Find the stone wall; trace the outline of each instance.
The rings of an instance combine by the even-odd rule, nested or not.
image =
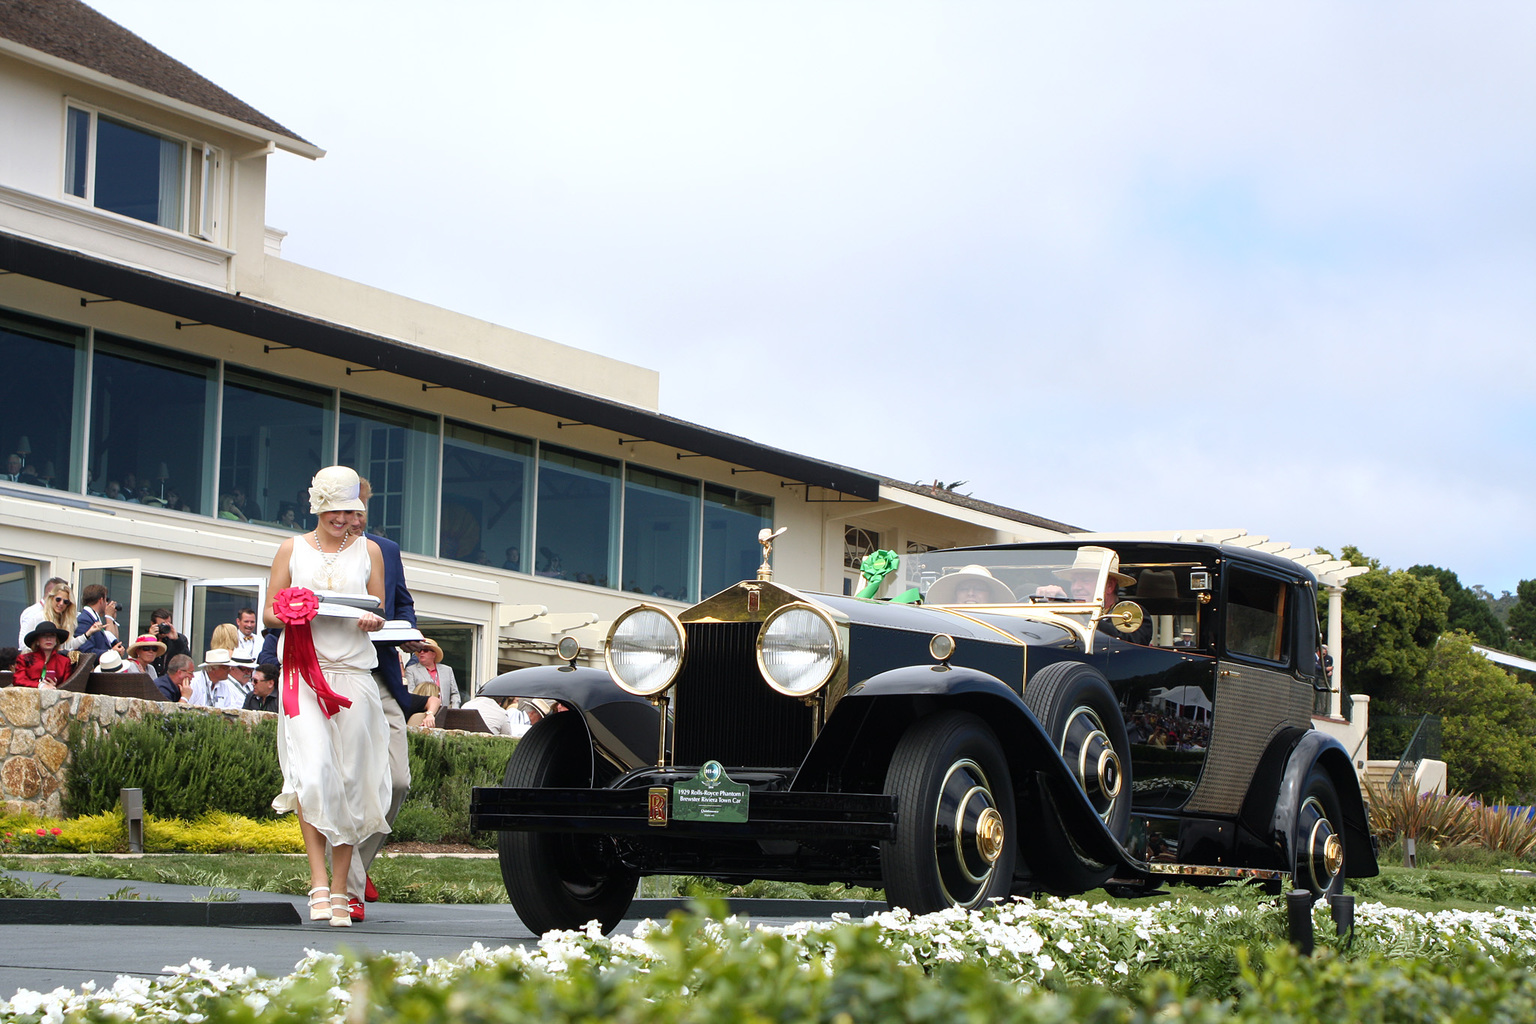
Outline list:
[[[23,812],[61,818],[68,764],[71,756],[68,740],[71,725],[78,722],[85,731],[101,731],[123,721],[138,721],[149,715],[176,714],[215,715],[238,720],[249,727],[270,713],[238,710],[219,710],[131,698],[12,686],[0,688],[0,751],[5,757],[0,769],[0,798],[9,812]]]

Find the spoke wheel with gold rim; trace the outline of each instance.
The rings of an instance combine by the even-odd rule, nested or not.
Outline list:
[[[897,838],[882,843],[882,867],[888,902],[919,913],[957,907],[971,908],[1010,894],[1017,839],[1013,789],[1005,758],[992,731],[976,716],[961,712],[945,712],[922,719],[910,726],[898,744],[887,772],[885,791],[898,797]]]

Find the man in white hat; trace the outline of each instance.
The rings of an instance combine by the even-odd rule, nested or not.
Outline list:
[[[247,691],[240,689],[231,679],[233,657],[230,651],[220,648],[216,648],[206,652],[204,661],[193,678],[191,697],[187,700],[188,705],[218,708],[241,708]]]
[[[1111,549],[1091,545],[1079,548],[1072,566],[1054,571],[1054,575],[1066,580],[1070,595],[1059,586],[1051,585],[1038,588],[1037,595],[1051,597],[1067,597],[1075,601],[1101,600],[1103,609],[1107,612],[1119,601],[1119,589],[1136,585],[1136,578],[1119,571],[1119,555]],[[1134,632],[1124,634],[1115,628],[1114,620],[1107,617],[1099,620],[1097,627],[1099,631],[1115,638],[1145,645],[1151,641],[1152,625],[1148,619]],[[1108,570],[1102,595],[1097,592],[1097,579],[1106,561]]]

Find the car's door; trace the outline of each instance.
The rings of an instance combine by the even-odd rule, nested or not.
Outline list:
[[[1299,665],[1297,630],[1316,625],[1302,622],[1301,610],[1305,604],[1302,581],[1270,567],[1229,562],[1220,576],[1221,609],[1216,688],[1212,720],[1212,738],[1206,768],[1185,810],[1204,814],[1237,815],[1260,760],[1273,739],[1285,728],[1309,726],[1313,706],[1312,667]]]

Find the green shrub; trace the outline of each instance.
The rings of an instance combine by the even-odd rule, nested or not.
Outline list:
[[[438,813],[442,831],[436,841],[471,843],[488,848],[494,844],[494,835],[473,833],[469,826],[469,800],[472,787],[500,784],[505,775],[506,763],[516,744],[506,738],[466,734],[412,731],[410,735],[411,790],[397,820],[395,840],[408,841],[400,832],[399,822],[411,808],[430,809]],[[426,821],[417,809],[410,820]]]
[[[440,843],[448,830],[447,814],[421,801],[407,801],[400,809],[390,835],[390,842],[407,842]]]
[[[171,714],[146,716],[142,721],[118,724],[105,731],[72,736],[73,755],[67,774],[66,813],[72,816],[97,814],[112,809],[119,801],[121,787],[143,789],[144,809],[162,818],[196,819],[209,811],[223,811],[251,818],[274,818],[270,803],[282,786],[276,748],[276,722],[264,721],[248,730],[237,720],[220,716]]]
[[[215,810],[258,820],[275,818],[270,802],[282,788],[274,721],[264,721],[248,730],[236,720],[221,716],[171,714],[122,724],[94,735],[77,730],[70,739],[74,752],[67,774],[66,813],[72,817],[103,814],[116,808],[122,787],[142,788],[145,810],[162,820],[172,818],[195,822]],[[476,842],[483,846],[493,844],[493,836],[475,836],[469,828],[468,807],[471,787],[501,782],[514,742],[500,737],[413,731],[408,735],[413,788],[400,814],[411,835],[436,834],[418,841]]]

